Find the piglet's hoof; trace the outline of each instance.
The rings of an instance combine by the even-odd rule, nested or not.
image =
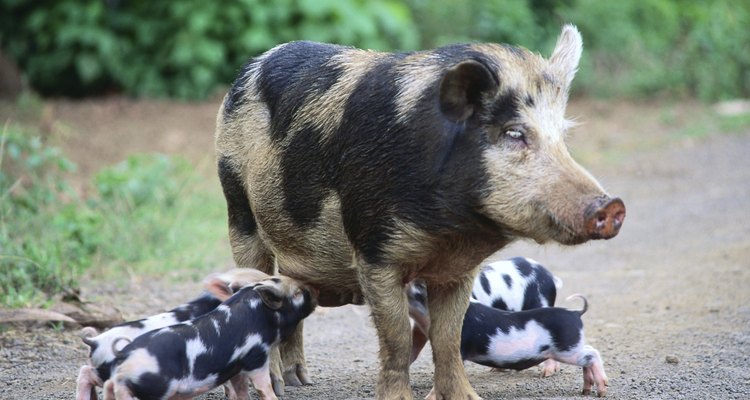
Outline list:
[[[302,365],[297,364],[286,368],[284,372],[284,381],[287,385],[291,386],[295,386],[312,385],[313,383],[309,376],[306,368]]]

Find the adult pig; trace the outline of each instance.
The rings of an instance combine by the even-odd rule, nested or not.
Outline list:
[[[493,44],[452,45],[424,52],[384,53],[310,42],[294,42],[278,46],[245,64],[224,100],[217,118],[216,145],[219,175],[228,206],[229,234],[236,264],[284,274],[320,289],[320,306],[369,303],[379,339],[380,370],[375,391],[378,398],[412,398],[408,373],[411,339],[404,284],[418,277],[427,283],[435,371],[432,397],[456,399],[477,398],[465,375],[460,353],[460,328],[480,261],[520,237],[572,245],[592,239],[609,239],[617,234],[625,216],[624,202],[607,194],[595,179],[571,158],[563,140],[570,123],[564,117],[569,88],[580,59],[583,41],[575,26],[565,26],[549,60],[522,48]],[[287,384],[308,383],[299,326],[293,341],[281,349]]]

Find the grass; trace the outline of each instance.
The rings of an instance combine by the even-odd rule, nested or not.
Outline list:
[[[59,294],[77,289],[83,279],[120,279],[130,274],[161,274],[178,269],[188,269],[200,274],[212,266],[229,261],[231,256],[227,242],[225,204],[217,180],[203,177],[185,160],[160,154],[143,154],[133,155],[121,163],[102,169],[86,185],[81,195],[70,182],[76,167],[58,149],[49,146],[32,130],[18,126],[5,126],[0,144],[0,296],[0,305],[9,307],[44,306]]]

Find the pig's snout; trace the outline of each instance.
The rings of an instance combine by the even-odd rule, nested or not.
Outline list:
[[[618,198],[613,198],[603,197],[596,200],[587,210],[585,214],[585,231],[590,239],[609,239],[617,235],[623,223],[626,214],[626,210],[623,201]]]

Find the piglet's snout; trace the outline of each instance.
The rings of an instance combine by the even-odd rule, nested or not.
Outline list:
[[[600,197],[595,200],[587,209],[584,215],[585,220],[584,223],[586,233],[590,239],[609,239],[617,235],[623,223],[626,213],[625,205],[622,200],[618,198]]]

